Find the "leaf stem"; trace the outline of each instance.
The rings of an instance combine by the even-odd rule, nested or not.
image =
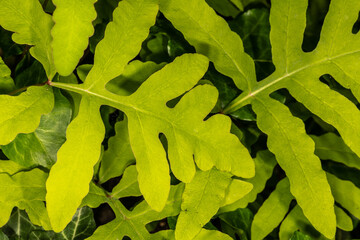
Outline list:
[[[47,82],[37,84],[26,86],[23,87],[15,90],[7,94],[8,95],[13,96],[19,93],[24,91],[28,88],[34,86],[43,86],[47,84],[48,84],[48,80]]]

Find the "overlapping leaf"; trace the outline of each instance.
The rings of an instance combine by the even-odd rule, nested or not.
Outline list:
[[[45,231],[42,227],[35,224],[31,221],[26,213],[18,208],[13,211],[9,220],[7,224],[2,228],[6,234],[11,239],[23,239],[23,238],[32,240],[41,239],[48,239],[67,240],[71,239],[75,240],[79,240],[84,239],[89,236],[93,233],[96,227],[94,219],[92,210],[88,207],[79,208],[72,220],[68,225],[63,231],[59,233],[55,233],[52,231]]]
[[[289,205],[293,198],[292,194],[290,192],[288,179],[285,178],[279,182],[277,187],[265,201],[258,211],[254,218],[251,229],[253,239],[263,239],[277,227],[280,225],[280,229],[279,238],[285,240],[290,239],[293,232],[299,230],[311,236],[315,239],[329,239],[315,231],[299,206],[298,204],[288,213],[289,209]],[[360,190],[352,182],[342,180],[331,174],[327,173],[327,178],[330,184],[332,192],[336,202],[341,205],[341,208],[335,205],[336,223],[337,227],[345,231],[353,231],[353,225],[350,215],[343,210],[343,207],[345,209],[354,216],[359,216],[359,207],[358,200],[360,197]],[[351,193],[351,197],[347,196]]]
[[[41,117],[40,123],[35,132],[27,134],[20,134],[9,144],[2,147],[2,149],[6,156],[16,162],[25,167],[39,166],[48,167],[52,166],[56,161],[56,155],[58,150],[65,141],[65,131],[71,119],[71,110],[69,101],[61,94],[59,90],[54,90],[55,104],[52,112]]]
[[[0,114],[0,145],[6,145],[15,139],[18,133],[32,133],[39,125],[41,116],[51,111],[53,107],[54,101],[52,89],[47,86],[41,87],[29,87],[26,92],[21,94],[18,96],[0,95],[0,101],[1,105]]]
[[[177,215],[180,211],[181,197],[184,187],[184,185],[183,184],[176,186],[172,187],[166,205],[161,212],[153,211],[150,206],[144,201],[139,204],[131,211],[127,210],[118,200],[112,200],[109,204],[113,209],[117,218],[109,223],[108,223],[97,228],[95,232],[88,240],[95,239],[110,239],[121,239],[126,236],[130,237],[132,239],[150,239],[152,236],[145,227],[146,224],[157,220],[163,219],[164,217],[173,216]],[[157,239],[162,239],[160,238],[154,238]]]
[[[175,233],[176,239],[182,240],[180,239],[189,240],[194,239],[195,236],[198,235],[202,228],[218,210],[224,200],[226,191],[231,181],[231,174],[221,172],[214,169],[206,172],[198,171],[192,182],[186,184],[181,205],[181,211],[178,218]]]
[[[177,178],[186,182],[191,181],[195,173],[194,157],[198,167],[205,171],[215,166],[219,169],[243,177],[252,177],[254,173],[254,164],[248,152],[235,136],[230,133],[230,119],[222,115],[216,115],[205,121],[203,120],[215,105],[217,97],[216,89],[207,85],[199,86],[185,95],[174,108],[167,107],[166,103],[192,89],[207,70],[208,62],[206,58],[197,54],[184,55],[154,74],[131,96],[119,96],[105,90],[106,83],[122,73],[128,62],[138,54],[142,42],[146,37],[150,26],[154,23],[157,12],[157,5],[151,0],[138,0],[134,1],[122,1],[114,13],[114,21],[109,24],[106,30],[104,39],[98,44],[95,54],[95,62],[84,83],[80,85],[58,83],[54,82],[50,85],[82,94],[82,98],[78,115],[67,129],[67,140],[58,153],[58,160],[51,170],[47,185],[47,206],[50,218],[55,231],[60,231],[68,222],[88,191],[88,185],[92,176],[92,169],[100,154],[100,145],[104,135],[104,130],[99,114],[100,105],[108,105],[123,111],[128,116],[130,141],[136,160],[140,190],[151,207],[159,211],[164,208],[170,188],[169,167],[165,151],[159,139],[159,134],[163,132],[168,141],[168,152],[171,169]]]
[[[290,189],[306,216],[316,229],[329,238],[334,237],[336,224],[332,197],[329,185],[320,164],[319,158],[314,154],[314,144],[305,131],[303,123],[292,115],[287,107],[269,97],[271,93],[283,88],[287,88],[292,96],[312,112],[337,129],[344,141],[356,154],[360,154],[360,139],[359,130],[360,113],[352,102],[320,81],[320,77],[325,74],[330,74],[343,86],[351,89],[354,95],[359,99],[359,71],[355,63],[359,57],[360,53],[358,36],[352,33],[352,28],[358,17],[360,2],[353,0],[342,1],[338,0],[331,1],[329,12],[325,20],[319,44],[315,51],[308,53],[303,52],[301,48],[306,21],[306,10],[308,1],[277,0],[272,2],[270,18],[271,28],[270,36],[272,47],[273,60],[276,70],[272,75],[259,83],[255,83],[252,63],[242,50],[242,44],[240,40],[234,41],[234,34],[228,30],[224,21],[212,13],[202,0],[190,1],[164,1],[160,5],[160,9],[176,28],[183,32],[187,40],[195,47],[197,51],[209,57],[219,72],[232,78],[243,93],[224,110],[229,113],[251,103],[257,115],[259,128],[269,136],[268,145],[270,150],[275,154],[280,165],[285,171],[290,181]],[[221,68],[225,59],[218,56],[227,56],[229,69]],[[197,14],[197,9],[204,9],[208,14]],[[229,45],[236,49],[229,51]],[[288,151],[284,151],[284,143],[287,147]],[[240,55],[244,61],[238,61]]]
[[[13,80],[10,75],[11,75],[11,70],[6,66],[1,57],[0,58],[0,94],[7,93],[15,89],[15,85]]]
[[[12,37],[14,41],[19,44],[27,44],[33,46],[30,50],[31,55],[43,64],[48,77],[51,79],[55,74],[56,72],[53,62],[51,43],[52,39],[50,33],[53,23],[51,16],[44,12],[40,3],[38,0],[29,0],[25,1],[19,0],[2,0],[0,3],[0,25],[7,30],[15,32]]]
[[[1,208],[0,215],[0,225],[3,226],[9,219],[12,209],[16,206],[22,209],[26,209],[31,221],[38,225],[42,225],[46,229],[51,229],[44,203],[46,191],[45,186],[45,182],[48,175],[39,169],[35,169],[27,172],[20,172],[12,176],[11,176],[6,173],[0,173],[1,190],[0,201]]]

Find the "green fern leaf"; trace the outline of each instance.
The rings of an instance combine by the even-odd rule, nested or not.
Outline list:
[[[199,168],[206,171],[215,166],[220,169],[242,177],[252,177],[254,173],[254,165],[249,153],[230,132],[230,121],[226,116],[216,115],[205,121],[203,120],[216,103],[217,94],[216,89],[207,85],[199,86],[185,95],[174,108],[167,108],[166,102],[175,98],[190,90],[204,74],[208,66],[207,58],[197,55],[184,55],[154,74],[131,96],[119,96],[105,90],[106,83],[123,72],[126,65],[139,52],[141,43],[146,37],[149,28],[154,22],[158,7],[150,0],[137,0],[135,1],[122,1],[114,13],[114,21],[108,25],[104,39],[98,45],[95,55],[95,63],[83,85],[66,84],[54,82],[50,85],[82,94],[82,98],[77,118],[69,126],[67,132],[67,140],[58,153],[58,160],[51,170],[47,185],[47,205],[51,222],[55,231],[60,231],[71,218],[88,191],[88,185],[92,176],[92,168],[97,161],[100,154],[100,144],[104,135],[104,129],[98,112],[101,105],[108,105],[124,111],[128,118],[130,141],[137,163],[138,178],[140,189],[145,199],[154,210],[161,211],[165,205],[170,188],[169,167],[164,149],[158,138],[159,133],[164,133],[169,143],[169,157],[171,169],[177,178],[189,183],[195,174],[193,155]],[[196,101],[196,106],[192,105]],[[74,188],[75,183],[78,188]]]
[[[99,159],[100,155],[100,148],[105,132],[105,131],[99,111],[103,98],[97,98],[98,93],[93,94],[83,94],[80,105],[78,115],[70,124],[67,130],[67,140],[58,153],[57,158],[57,162],[51,170],[47,183],[47,207],[52,225],[56,232],[61,231],[71,219],[82,200],[86,195],[89,190],[89,183],[93,174],[93,167]],[[140,49],[141,43],[146,37],[149,28],[154,22],[157,11],[157,7],[152,1],[140,0],[130,2],[124,1],[120,3],[118,8],[114,12],[114,21],[109,24],[106,31],[106,36],[102,42],[97,46],[95,57],[95,63],[85,81],[85,86],[74,86],[75,89],[84,90],[87,92],[93,92],[93,88],[104,90],[106,82],[112,79],[121,73],[129,61],[134,58]],[[146,13],[142,15],[140,8]],[[81,168],[81,174],[77,174]],[[73,188],[75,184],[79,188]],[[130,19],[126,16],[132,16]],[[130,42],[131,46],[126,44]],[[91,142],[87,141],[91,138]]]
[[[228,212],[234,211],[239,208],[246,208],[248,204],[255,201],[258,194],[264,190],[266,182],[272,175],[274,168],[276,164],[276,160],[273,154],[268,151],[260,151],[254,160],[255,164],[255,176],[247,181],[249,183],[253,185],[253,189],[246,195],[242,198],[231,204],[220,208],[219,213]]]
[[[359,38],[352,33],[352,28],[358,17],[360,2],[355,0],[337,0],[331,1],[329,12],[325,20],[319,44],[315,51],[308,53],[303,52],[301,47],[306,23],[306,12],[308,1],[304,0],[299,1],[281,0],[272,1],[270,18],[271,28],[270,36],[272,47],[273,59],[276,69],[274,73],[261,82],[255,83],[252,64],[248,58],[236,66],[229,63],[229,69],[225,71],[219,67],[224,61],[220,58],[213,57],[213,55],[229,55],[227,45],[236,46],[241,45],[240,40],[235,44],[232,33],[228,29],[222,20],[214,14],[210,8],[206,6],[203,0],[167,1],[163,0],[160,5],[160,9],[171,22],[184,34],[186,39],[195,47],[198,52],[208,56],[220,72],[232,78],[236,84],[244,92],[229,105],[224,112],[229,113],[247,105],[251,104],[256,112],[260,129],[269,136],[268,145],[270,150],[275,154],[280,165],[285,171],[290,181],[290,188],[305,215],[316,229],[329,238],[334,237],[336,226],[333,198],[324,172],[321,167],[319,159],[314,155],[314,145],[309,136],[305,134],[304,123],[292,116],[288,108],[268,96],[272,93],[283,88],[288,89],[291,95],[324,121],[334,126],[339,132],[344,141],[356,154],[360,156],[360,128],[358,123],[360,119],[360,113],[354,104],[344,96],[332,90],[318,79],[323,75],[330,74],[343,86],[351,89],[356,98],[360,99],[358,83],[359,73],[357,66],[349,63],[356,62],[359,56]],[[232,52],[244,55],[243,48],[240,46]],[[200,5],[208,13],[206,14],[197,14]],[[220,40],[214,43],[215,36],[226,33]],[[229,56],[233,63],[239,58]],[[244,76],[247,83],[238,82]],[[284,144],[288,150],[283,152]],[[251,73],[244,75],[245,70]],[[200,34],[195,33],[193,29],[197,30]],[[215,31],[220,28],[224,31]]]
[[[31,55],[39,61],[43,65],[49,79],[52,79],[56,72],[53,62],[51,43],[51,36],[50,32],[53,26],[53,22],[50,15],[46,14],[43,10],[39,0],[29,0],[25,1],[19,0],[2,0],[0,10],[0,25],[7,30],[15,32],[12,37],[14,41],[19,44],[25,44],[35,46],[30,49]]]
[[[251,226],[251,236],[253,240],[263,239],[275,229],[281,222],[284,218],[288,211],[290,203],[294,199],[290,192],[290,185],[287,177],[278,183],[276,188],[267,199],[260,208],[255,216]]]
[[[328,173],[327,177],[332,188],[332,192],[336,201],[337,202],[343,207],[346,209],[353,215],[357,218],[360,218],[360,189],[355,186],[352,182],[348,181],[342,180],[333,175]]]
[[[53,19],[56,25],[52,28],[51,32],[53,39],[52,44],[54,63],[57,71],[62,75],[67,76],[71,74],[75,68],[83,54],[83,53],[87,46],[89,37],[94,33],[92,22],[96,18],[96,14],[94,4],[97,0],[79,0],[75,1],[71,0],[54,0],[53,3],[57,6],[53,14]]]
[[[177,221],[175,233],[175,238],[181,240],[191,240],[197,235],[198,235],[204,225],[210,220],[213,215],[215,215],[224,200],[226,191],[231,181],[231,175],[228,173],[221,172],[215,169],[213,169],[206,172],[198,171],[192,181],[186,185],[182,198],[183,198],[181,205],[181,211]]]
[[[268,144],[269,150],[275,153],[279,164],[285,171],[289,179],[291,192],[295,196],[298,203],[303,209],[305,215],[310,219],[315,227],[321,231],[331,235],[335,234],[335,216],[333,208],[334,202],[329,185],[328,185],[325,173],[322,169],[320,161],[314,153],[314,144],[309,136],[305,132],[305,128],[302,121],[292,116],[288,108],[279,102],[268,97],[268,98],[260,98],[253,101],[254,111],[258,114],[258,127],[268,135]],[[319,220],[319,216],[322,216],[327,221]],[[283,151],[284,146],[289,151]],[[304,188],[308,191],[304,194]]]
[[[216,15],[215,11],[206,4],[205,0],[186,1],[168,0],[160,0],[160,10],[174,25],[178,29],[183,33],[187,41],[195,47],[197,52],[205,55],[214,63],[215,67],[219,72],[232,78],[238,88],[243,90],[248,88],[256,83],[256,79],[254,70],[254,63],[250,57],[244,53],[242,41],[236,33],[232,32],[224,19]],[[198,13],[201,8],[201,14]]]
[[[315,151],[316,155],[320,157],[320,159],[325,160],[332,160],[337,162],[342,163],[350,167],[360,169],[360,158],[343,142],[342,138],[333,133],[327,133],[320,136],[311,136],[315,143]]]

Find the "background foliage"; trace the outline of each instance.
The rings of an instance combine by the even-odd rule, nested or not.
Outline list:
[[[61,0],[0,0],[0,160],[0,239],[301,239],[359,239],[360,200],[359,161],[360,147],[359,110],[359,54],[360,2],[356,0],[272,0],[89,0],[83,1]]]

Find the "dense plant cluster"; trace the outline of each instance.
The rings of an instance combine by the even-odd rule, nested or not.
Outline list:
[[[135,239],[218,240],[245,239],[359,239],[360,199],[360,113],[358,108],[360,99],[360,45],[359,32],[360,0],[75,0],[0,0],[0,206],[0,239]]]

